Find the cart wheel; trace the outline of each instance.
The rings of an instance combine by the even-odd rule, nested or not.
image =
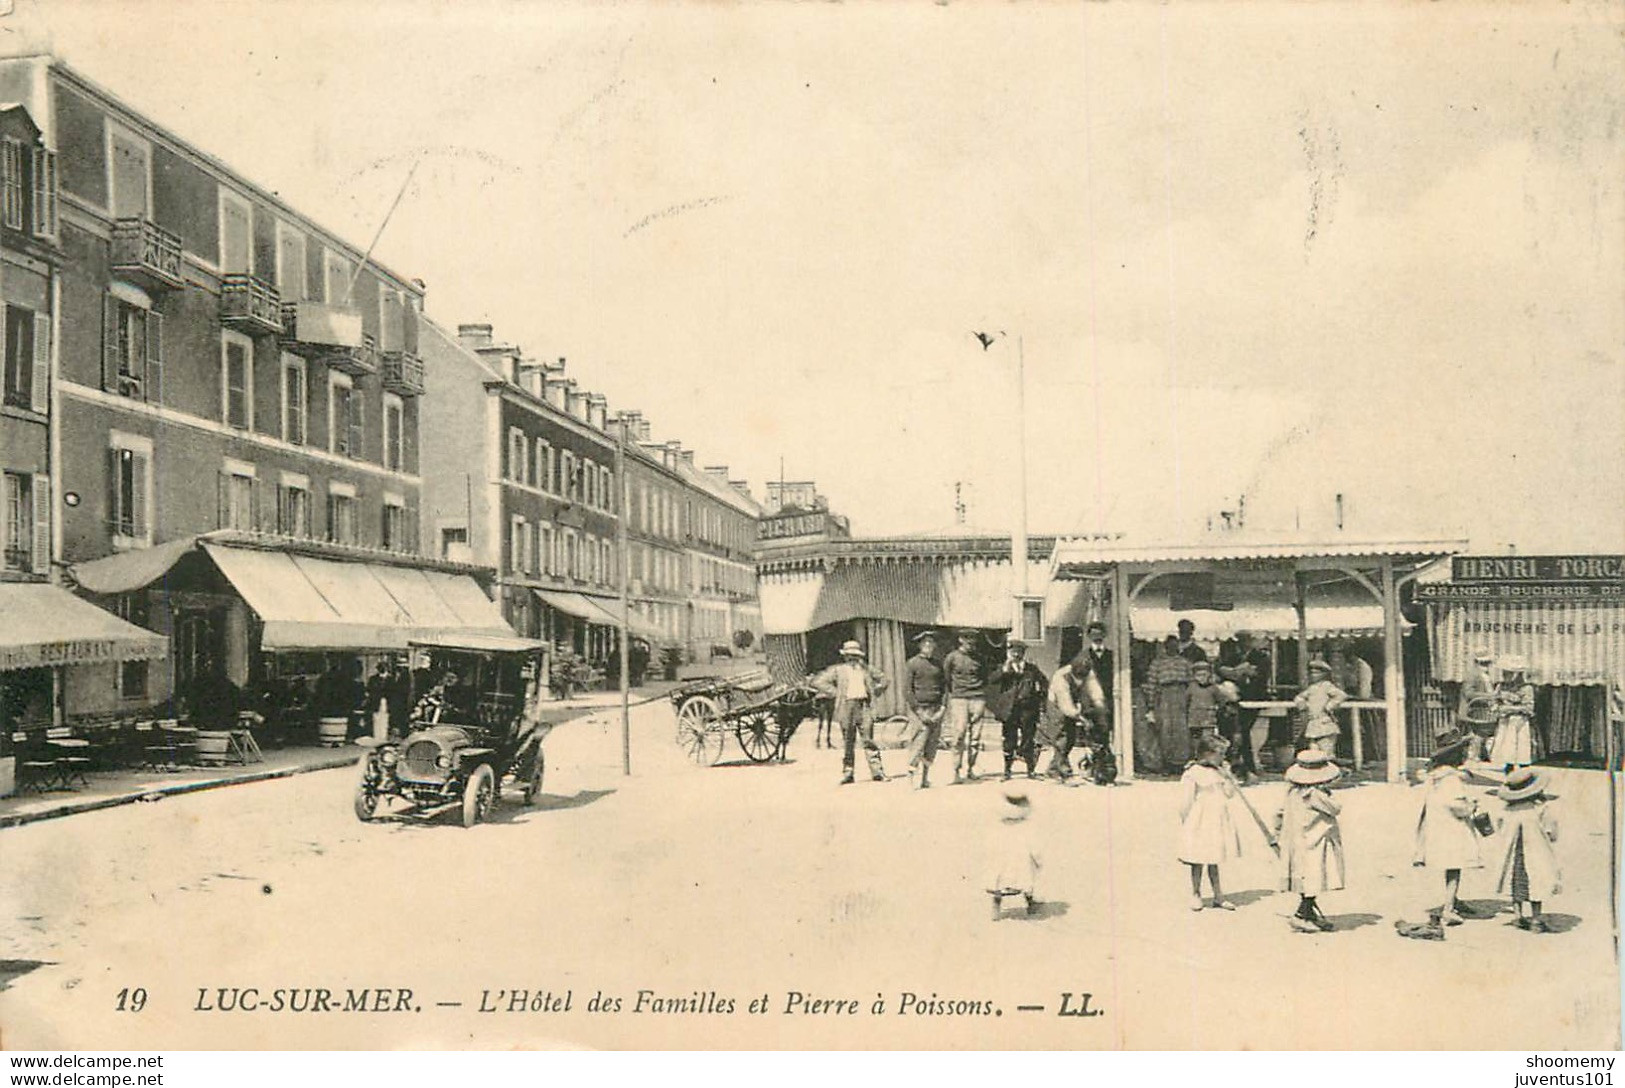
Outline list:
[[[462,823],[465,828],[472,827],[486,817],[490,809],[495,790],[493,773],[489,764],[481,764],[470,777],[465,787],[462,808]]]
[[[742,749],[753,762],[765,762],[773,758],[779,747],[779,733],[778,724],[772,713],[765,711],[753,711],[742,716],[737,722],[735,732]]]
[[[687,748],[690,743],[690,735],[697,729],[702,733],[721,716],[720,704],[710,696],[694,695],[684,701],[677,713],[677,729],[676,740],[679,745]]]
[[[363,822],[370,822],[375,818],[378,802],[378,794],[369,778],[370,768],[363,762],[362,773],[357,783],[354,798],[354,810],[358,819]]]
[[[527,806],[533,805],[541,794],[545,767],[545,756],[543,750],[538,748],[530,777],[525,782],[522,796],[523,804]]]
[[[713,721],[704,724],[688,723],[682,743],[682,747],[690,760],[701,766],[714,766],[720,757],[724,742],[724,738],[721,721]]]

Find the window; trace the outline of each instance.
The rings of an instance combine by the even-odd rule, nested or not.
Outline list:
[[[392,394],[384,394],[384,466],[391,471],[402,471],[404,466],[404,448],[403,444],[404,410],[401,398]]]
[[[404,498],[398,495],[386,495],[383,502],[380,540],[381,546],[387,550],[398,551],[414,551],[409,537],[406,508]]]
[[[538,566],[540,573],[551,575],[556,572],[557,565],[554,552],[555,543],[553,529],[550,525],[544,523],[539,525],[538,556]]]
[[[534,445],[534,459],[531,467],[532,475],[532,481],[538,488],[549,490],[548,455],[549,445],[544,439],[536,438]]]
[[[57,168],[55,153],[42,147],[35,147],[33,151],[33,234],[53,239],[58,233]]]
[[[223,273],[251,273],[253,269],[252,225],[250,205],[244,199],[223,188],[219,191],[219,270]]]
[[[116,693],[121,699],[130,700],[143,699],[147,697],[149,676],[148,661],[125,661],[119,665],[116,675]],[[145,628],[149,621],[149,603],[145,590],[119,596],[114,610],[123,620]]]
[[[378,291],[379,303],[379,350],[386,352],[400,351],[404,349],[404,316],[406,308],[401,292],[381,284]]]
[[[583,469],[584,495],[587,505],[595,507],[599,506],[597,467],[591,460],[583,460]]]
[[[110,292],[104,299],[103,332],[103,386],[107,391],[135,399],[159,404],[162,399],[162,315]]]
[[[222,419],[229,426],[245,430],[251,427],[253,415],[253,349],[251,341],[237,333],[227,332],[222,335]]]
[[[307,437],[307,373],[305,360],[285,353],[282,358],[282,436],[285,441],[298,445],[305,444]]]
[[[111,526],[116,546],[147,545],[151,543],[151,529],[150,514],[153,502],[152,444],[150,439],[113,432],[111,439],[110,503],[109,508]]]
[[[256,498],[256,471],[254,465],[228,460],[221,472],[218,482],[218,526],[223,529],[232,529],[250,531],[258,528]]]
[[[351,263],[343,256],[330,250],[325,253],[324,270],[326,303],[333,306],[347,306],[351,304],[351,294],[353,274]]]
[[[601,490],[603,497],[603,503],[606,510],[618,511],[620,505],[615,490],[615,479],[613,471],[607,467],[601,468],[602,478]]]
[[[4,568],[9,571],[31,573],[35,571],[35,548],[33,477],[27,474],[6,472],[4,476],[5,524],[4,553]]]
[[[572,578],[579,578],[579,560],[576,535],[572,530],[566,529],[564,533],[565,551],[565,573]]]
[[[606,584],[615,582],[616,578],[615,572],[614,553],[611,543],[605,541],[602,546],[601,568],[602,574],[602,579]]]
[[[35,370],[34,313],[21,307],[7,305],[4,310],[4,404],[33,410],[36,399],[34,391]]]
[[[330,371],[329,378],[329,428],[331,452],[359,459],[362,455],[362,399],[354,389],[350,376]]]
[[[0,217],[7,228],[20,231],[24,224],[24,213],[23,144],[15,137],[5,137],[0,143]]]
[[[328,502],[328,540],[333,543],[350,545],[359,544],[358,520],[357,515],[358,504],[352,487],[333,482],[329,485]]]
[[[510,520],[509,561],[510,570],[516,573],[525,573],[529,567],[529,529],[527,519],[518,515],[513,515]]]
[[[310,484],[306,476],[283,472],[278,491],[278,508],[277,531],[286,536],[308,538],[312,537]]]
[[[441,529],[441,552],[442,558],[451,558],[453,551],[466,548],[468,544],[468,529],[464,527],[446,527]]]
[[[307,284],[305,238],[297,229],[279,221],[277,232],[277,285],[281,299],[285,302],[304,300],[311,298]]]
[[[148,217],[151,202],[150,148],[146,142],[128,131],[110,127],[109,134],[110,209],[114,218]]]
[[[525,435],[520,428],[511,427],[508,434],[508,452],[506,470],[506,477],[517,483],[524,483],[526,479],[526,465],[527,459]]]

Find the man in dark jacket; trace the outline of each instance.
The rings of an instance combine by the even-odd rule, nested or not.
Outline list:
[[[1012,765],[1018,757],[1025,763],[1028,778],[1037,778],[1035,747],[1038,722],[1044,707],[1048,681],[1040,669],[1027,660],[1025,644],[1012,632],[1007,644],[1007,658],[991,681],[996,708],[1003,725],[1004,781],[1012,778]]]
[[[926,631],[916,636],[917,653],[907,661],[904,683],[904,698],[908,714],[915,724],[915,733],[910,745],[910,775],[915,789],[923,789],[929,786],[928,776],[940,742],[944,713],[945,682],[943,670],[933,659],[936,643],[936,631]]]
[[[1089,738],[1096,742],[1109,742],[1114,711],[1113,695],[1115,679],[1114,652],[1106,646],[1106,625],[1099,621],[1094,621],[1088,625],[1085,651],[1092,673],[1100,687],[1104,703],[1098,718],[1098,732],[1103,731],[1105,736]]]

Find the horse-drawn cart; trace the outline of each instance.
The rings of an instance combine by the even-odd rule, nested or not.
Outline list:
[[[808,684],[778,684],[765,673],[753,673],[731,678],[708,678],[692,681],[672,690],[669,695],[677,714],[677,743],[696,764],[709,767],[720,760],[729,733],[733,733],[746,756],[753,762],[784,761],[787,744],[802,721],[819,715],[820,694]]]

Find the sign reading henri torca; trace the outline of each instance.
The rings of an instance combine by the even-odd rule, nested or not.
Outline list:
[[[1625,556],[1618,555],[1572,556],[1457,556],[1452,558],[1452,579],[1457,583],[1514,582],[1625,582]]]

